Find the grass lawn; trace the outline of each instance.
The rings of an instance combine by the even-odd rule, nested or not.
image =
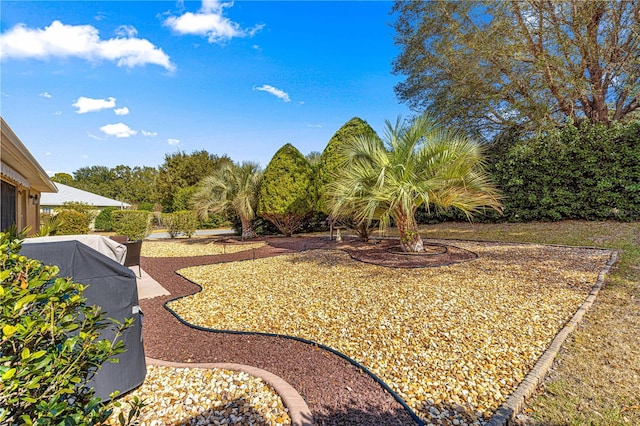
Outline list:
[[[612,269],[596,302],[558,356],[554,369],[539,392],[528,404],[525,413],[535,419],[537,424],[554,425],[640,425],[640,223],[625,223],[566,221],[557,223],[508,224],[493,225],[477,224],[438,224],[424,227],[422,234],[431,238],[461,238],[500,241],[514,241],[607,247],[623,250],[618,262]]]
[[[183,275],[203,286],[201,293],[171,303],[170,307],[189,322],[210,328],[276,333],[303,337],[332,347],[354,358],[377,374],[426,420],[441,416],[468,421],[489,417],[525,375],[559,330],[583,301],[609,256],[607,251],[502,243],[455,242],[456,246],[479,253],[479,260],[445,267],[407,270],[387,268],[356,262],[342,252],[318,250],[266,259],[212,265],[182,270]],[[429,237],[476,238],[510,241],[513,233],[541,238],[543,229],[554,224],[538,224],[529,229],[526,225],[511,226],[455,225],[429,227],[424,234]],[[570,225],[565,223],[547,234],[557,237]],[[597,234],[584,229],[584,234],[595,238]]]

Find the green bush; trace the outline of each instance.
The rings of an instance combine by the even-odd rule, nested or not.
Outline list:
[[[126,235],[131,240],[142,240],[149,234],[152,215],[150,212],[137,210],[118,210],[111,213],[111,218],[114,231],[119,235]]]
[[[225,214],[221,214],[209,213],[208,215],[208,219],[205,221],[200,220],[199,224],[199,228],[204,229],[214,229],[227,226],[231,226],[231,222],[229,218]]]
[[[182,234],[190,238],[195,232],[199,223],[196,213],[192,211],[184,210],[172,213],[166,213],[162,215],[162,220],[171,238],[175,238],[179,235]]]
[[[504,213],[508,220],[516,221],[576,219],[597,220],[611,219],[624,220],[640,220],[640,121],[624,125],[615,122],[609,127],[585,124],[578,127],[569,125],[551,134],[527,140],[511,141],[506,148],[501,146],[501,152],[492,165],[493,180],[500,186],[504,196]]]
[[[19,254],[21,246],[20,240],[10,238],[8,234],[2,233],[0,237],[0,322],[2,326],[0,344],[0,424],[53,425],[91,425],[100,423],[110,416],[114,394],[111,400],[104,402],[94,396],[94,390],[86,385],[100,366],[114,356],[124,351],[123,342],[119,339],[122,333],[131,323],[118,324],[106,319],[98,306],[86,306],[83,294],[85,287],[67,278],[57,278],[57,266],[47,266]],[[100,339],[101,330],[112,329],[116,335],[113,341]]]
[[[89,221],[87,215],[75,210],[61,210],[56,216],[59,224],[55,230],[55,235],[69,235],[88,234],[89,230]]]
[[[120,210],[116,207],[105,207],[95,218],[94,226],[95,230],[105,231],[108,232],[113,231],[113,227],[111,214],[113,211]]]
[[[73,210],[85,214],[87,218],[87,226],[89,227],[96,217],[100,211],[96,207],[82,202],[63,202],[63,210]]]
[[[315,206],[317,197],[313,188],[314,173],[307,159],[291,144],[287,144],[278,150],[265,169],[259,194],[258,207],[258,215],[272,222],[284,235],[289,236],[302,225],[304,218],[310,214]]]

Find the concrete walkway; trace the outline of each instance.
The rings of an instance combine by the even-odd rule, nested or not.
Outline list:
[[[169,295],[171,294],[146,272],[140,268],[141,276],[142,277],[138,276],[139,270],[137,265],[129,268],[131,270],[136,274],[137,287],[138,291],[138,300],[153,298],[159,296]]]

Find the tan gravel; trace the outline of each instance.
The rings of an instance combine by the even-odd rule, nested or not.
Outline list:
[[[140,426],[181,425],[249,425],[262,426],[291,425],[291,420],[278,394],[267,384],[262,379],[253,377],[246,373],[220,369],[176,368],[149,365],[147,369],[147,375],[143,385],[124,397],[120,408],[116,408],[108,424],[118,425],[117,417],[122,409],[127,416],[129,406],[128,401],[135,397],[145,400],[147,406],[143,408],[138,420]]]
[[[143,257],[185,257],[226,254],[257,249],[266,245],[265,242],[248,243],[232,242],[197,242],[197,240],[189,240],[178,242],[165,242],[145,241],[140,252]]]
[[[300,337],[330,346],[365,365],[397,392],[425,421],[446,424],[479,424],[490,417],[528,372],[556,334],[584,300],[610,255],[608,251],[531,245],[441,241],[478,253],[479,259],[472,262],[445,267],[418,269],[393,269],[357,262],[341,251],[318,250],[251,261],[218,264],[180,270],[181,274],[203,286],[203,292],[169,303],[170,307],[188,322],[209,328],[275,333]]]

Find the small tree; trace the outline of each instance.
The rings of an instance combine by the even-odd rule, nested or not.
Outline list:
[[[111,213],[113,228],[116,233],[120,235],[126,235],[131,240],[143,240],[149,233],[151,223],[152,213],[147,211],[133,210],[118,210]]]
[[[242,239],[254,238],[256,234],[252,226],[252,221],[255,217],[259,190],[262,180],[262,171],[257,163],[245,162],[241,164],[224,162],[219,164],[212,174],[201,181],[196,192],[192,198],[192,204],[201,220],[208,221],[210,213],[219,214],[232,212],[242,221]]]
[[[278,150],[266,168],[259,194],[258,207],[258,214],[273,223],[284,235],[289,236],[302,225],[304,218],[313,210],[316,197],[313,193],[313,171],[307,159],[291,144],[287,144]]]
[[[333,182],[335,174],[340,166],[342,160],[339,155],[339,151],[341,147],[355,137],[364,136],[379,138],[372,127],[365,121],[358,117],[354,117],[347,122],[332,136],[320,157],[317,175],[318,199],[318,210],[330,215],[329,198],[327,191],[329,184]],[[363,221],[355,221],[352,215],[343,210],[342,216],[338,218],[331,215],[329,218],[332,231],[335,220],[339,220],[344,225],[355,230],[362,240],[367,241],[371,227],[371,223]]]
[[[370,135],[353,138],[339,150],[343,160],[328,191],[333,214],[337,216],[345,214],[352,216],[357,222],[369,222],[377,218],[386,227],[392,220],[398,228],[402,250],[409,252],[423,251],[423,242],[417,230],[415,215],[417,208],[423,205],[441,208],[455,207],[469,216],[485,207],[501,210],[498,193],[483,168],[483,156],[479,145],[462,135],[443,128],[424,116],[403,125],[399,117],[395,125],[387,121],[387,130],[384,143],[379,139]]]

